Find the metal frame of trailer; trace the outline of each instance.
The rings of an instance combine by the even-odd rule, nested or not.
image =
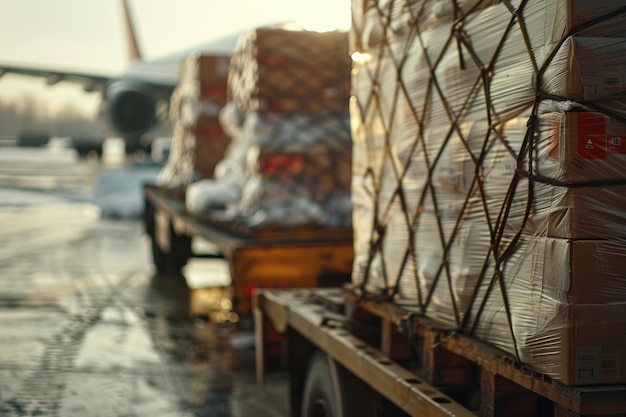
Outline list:
[[[306,365],[321,352],[328,359],[331,377],[324,384],[334,387],[327,403],[333,403],[334,411],[322,415],[357,416],[353,403],[366,403],[368,415],[454,416],[581,417],[626,417],[626,385],[573,387],[565,385],[516,362],[513,357],[495,348],[441,326],[417,314],[411,307],[364,295],[347,285],[343,288],[327,288],[284,290],[259,290],[254,297],[257,367],[257,379],[260,384],[268,372],[287,369],[290,377],[291,405],[294,416],[305,416],[310,395],[306,393],[310,370]]]
[[[145,230],[151,241],[153,262],[158,272],[179,271],[191,257],[210,257],[223,258],[228,262],[232,283],[231,288],[234,309],[238,314],[247,315],[251,313],[251,297],[255,288],[294,288],[326,286],[331,287],[339,286],[350,280],[353,258],[352,230],[305,227],[270,228],[251,230],[235,223],[214,217],[194,215],[188,212],[185,207],[184,191],[147,184],[143,186],[145,203],[144,216]],[[215,254],[199,254],[193,252],[192,241],[193,237],[200,237],[212,243],[217,249]]]

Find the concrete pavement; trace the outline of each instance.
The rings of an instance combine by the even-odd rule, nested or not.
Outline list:
[[[162,416],[226,416],[283,417],[288,415],[287,381],[284,375],[271,376],[264,387],[255,386],[253,345],[236,343],[247,338],[250,328],[223,326],[193,318],[189,313],[191,293],[184,276],[156,276],[149,259],[148,242],[137,219],[108,220],[102,216],[93,194],[95,184],[101,183],[101,166],[71,158],[52,158],[41,149],[41,155],[15,153],[6,163],[0,164],[0,229],[3,233],[0,248],[0,416],[82,416],[149,417]],[[128,184],[147,173],[135,168],[116,172],[115,182]],[[116,202],[137,202],[130,196],[120,195]]]

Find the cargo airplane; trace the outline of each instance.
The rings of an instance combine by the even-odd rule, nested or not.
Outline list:
[[[144,135],[164,122],[168,111],[158,111],[159,108],[167,108],[170,96],[177,84],[179,75],[179,65],[184,58],[194,52],[211,53],[222,55],[230,55],[234,48],[239,34],[235,34],[201,45],[194,49],[184,51],[159,59],[148,61],[143,60],[136,38],[128,5],[126,0],[122,0],[125,27],[127,32],[130,63],[126,70],[120,75],[112,76],[76,71],[69,71],[50,68],[0,64],[0,76],[10,73],[44,78],[48,86],[61,82],[69,82],[81,84],[86,92],[98,91],[102,98],[100,114],[117,135],[125,139],[127,152],[131,153],[146,145],[141,139]]]

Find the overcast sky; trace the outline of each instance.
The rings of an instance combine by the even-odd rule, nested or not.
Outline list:
[[[111,73],[123,71],[128,57],[123,23],[122,0],[0,0],[0,61],[13,63],[17,62],[47,66],[91,69],[98,72]],[[226,35],[263,24],[294,21],[314,30],[348,29],[350,19],[350,0],[128,0],[140,49],[146,59],[158,58]],[[78,94],[75,88],[59,87],[43,87],[41,81],[6,75],[0,79],[0,100],[13,99],[23,93],[25,88],[50,96],[63,91]]]

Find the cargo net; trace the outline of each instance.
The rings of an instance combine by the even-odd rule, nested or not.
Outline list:
[[[250,228],[271,228],[291,226],[350,228],[352,220],[352,207],[350,195],[351,179],[351,142],[349,118],[347,114],[341,117],[324,114],[287,114],[251,113],[241,118],[241,112],[228,103],[220,116],[221,124],[233,138],[224,156],[215,169],[215,180],[206,180],[188,189],[188,207],[198,214],[215,214],[214,209],[226,210],[222,213],[228,219]],[[226,188],[231,198],[228,202],[215,196],[224,193]]]
[[[175,188],[184,188],[193,182],[203,178],[212,177],[215,164],[220,160],[229,141],[220,128],[218,118],[226,97],[226,82],[228,57],[192,53],[181,62],[178,84],[171,94],[169,106],[169,118],[173,127],[172,138],[168,160],[158,177],[159,184]]]
[[[233,101],[242,111],[282,113],[332,113],[347,114],[350,94],[350,78],[349,69],[351,64],[346,33],[337,31],[327,32],[315,32],[302,30],[297,28],[289,29],[285,27],[263,27],[241,34],[231,60],[228,81],[229,100]]]
[[[576,373],[564,366],[582,342],[594,346],[593,367],[601,368],[604,349],[624,349],[625,337],[615,343],[614,332],[623,332],[626,309],[626,243],[626,87],[624,82],[626,9],[619,1],[456,1],[354,0],[350,46],[354,62],[351,118],[353,137],[353,188],[355,255],[353,282],[364,294],[415,306],[420,313],[498,347],[541,372],[574,384],[616,382],[598,372]],[[612,378],[626,378],[622,362]],[[575,324],[580,339],[569,337]]]
[[[243,226],[253,228],[282,228],[294,226],[345,229],[349,231],[352,222],[351,187],[351,157],[352,149],[349,108],[352,63],[348,50],[348,34],[344,32],[315,32],[279,27],[263,27],[241,34],[231,60],[228,78],[228,102],[220,114],[220,124],[232,139],[223,158],[215,168],[215,181],[205,181],[187,189],[187,208],[196,213],[216,216],[216,210],[222,210],[220,215]],[[230,199],[219,198],[227,194]]]
[[[172,123],[173,129],[169,155],[166,163],[159,173],[157,180],[158,185],[174,188],[183,188],[197,179],[195,169],[196,139],[193,127],[202,110],[199,86],[192,83],[181,83],[174,90],[171,96],[169,106],[170,112],[169,117]]]

